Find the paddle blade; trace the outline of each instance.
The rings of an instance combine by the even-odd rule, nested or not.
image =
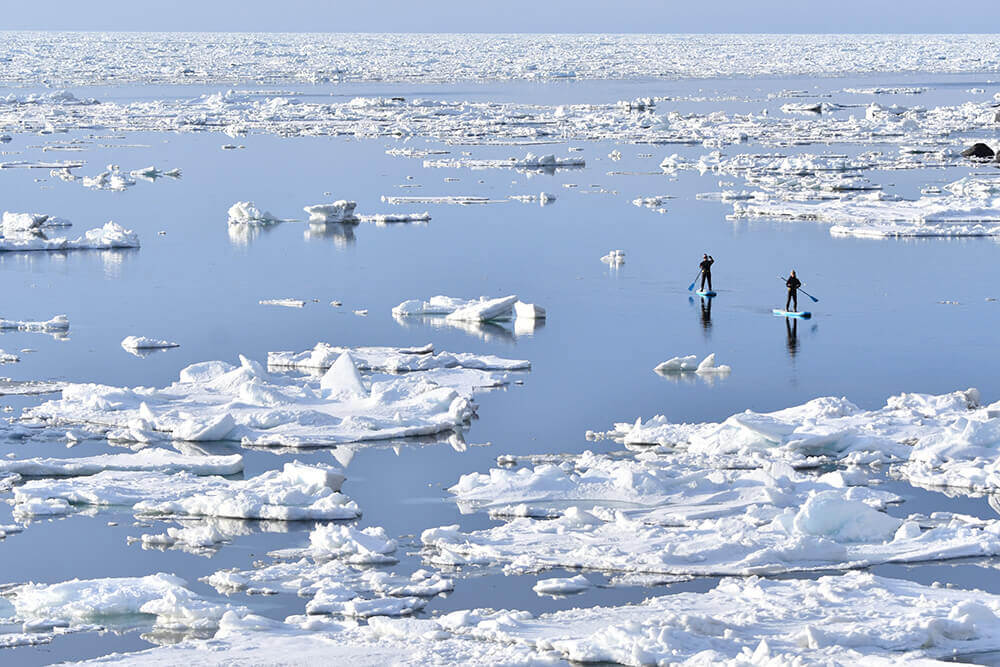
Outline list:
[[[697,281],[697,280],[693,282],[692,282],[687,289],[689,290],[687,291],[693,291],[694,288]]]

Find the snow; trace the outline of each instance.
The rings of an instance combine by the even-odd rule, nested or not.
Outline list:
[[[14,512],[23,516],[35,516],[48,506],[72,512],[70,506],[111,506],[128,507],[138,514],[155,515],[220,517],[285,521],[356,518],[360,512],[356,504],[338,491],[345,477],[334,467],[315,465],[309,466],[296,462],[285,464],[281,470],[271,470],[245,480],[231,480],[215,476],[196,476],[188,472],[167,473],[154,469],[111,469],[89,476],[66,480],[39,479],[29,481],[14,489]]]
[[[470,396],[476,387],[498,386],[508,381],[503,374],[466,368],[441,368],[398,376],[373,376],[364,396],[323,387],[322,381],[309,377],[293,378],[268,372],[256,362],[241,356],[239,366],[220,361],[196,363],[180,371],[179,380],[162,389],[144,387],[124,388],[103,385],[66,383],[61,397],[24,410],[23,419],[40,424],[79,424],[119,442],[143,442],[228,440],[248,445],[312,447],[359,441],[383,440],[451,431],[462,426],[475,412]]]
[[[356,202],[344,200],[339,200],[333,203],[313,205],[304,207],[305,212],[309,213],[309,223],[344,223],[357,222],[358,220],[354,213],[356,206]]]
[[[158,349],[172,348],[179,347],[178,343],[165,340],[136,336],[128,336],[121,341],[121,346],[127,350],[135,350]]]

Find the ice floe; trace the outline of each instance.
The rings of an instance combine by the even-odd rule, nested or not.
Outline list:
[[[396,376],[373,376],[364,396],[348,396],[324,385],[324,378],[292,378],[267,372],[260,364],[241,356],[239,366],[220,361],[202,362],[182,369],[176,382],[162,389],[144,387],[124,388],[103,385],[67,383],[62,390],[62,397],[25,410],[22,418],[37,425],[78,424],[118,442],[136,442],[225,440],[260,446],[325,446],[341,443],[429,435],[459,429],[475,412],[470,398],[475,387],[497,386],[507,381],[504,375],[471,368],[442,368]]]
[[[65,630],[98,629],[109,626],[149,623],[163,630],[215,630],[224,613],[231,610],[246,612],[245,608],[208,600],[191,591],[183,579],[169,574],[158,573],[142,577],[129,577],[65,581],[51,584],[29,583],[9,587],[0,594],[11,609],[10,615],[0,620],[6,624],[19,623],[24,632],[47,633],[60,628]]]
[[[437,295],[427,301],[415,300],[404,301],[392,309],[393,317],[434,316],[444,316],[451,321],[487,321],[499,319],[510,319],[515,304],[518,300],[516,295],[496,298],[482,297],[470,300]]]
[[[305,300],[290,298],[280,298],[278,299],[266,299],[257,301],[261,305],[266,305],[286,307],[299,308],[304,307],[306,303]]]
[[[129,336],[122,340],[121,345],[125,350],[145,350],[174,348],[179,347],[179,344],[171,341],[138,336]]]
[[[726,374],[731,373],[731,368],[727,365],[717,365],[715,362],[715,353],[707,355],[700,363],[695,355],[690,355],[682,357],[674,357],[657,365],[654,370],[658,373],[663,374],[686,373],[711,374],[711,373]]]
[[[105,250],[131,248],[139,248],[139,237],[135,232],[126,229],[110,220],[104,226],[87,231],[83,236],[73,239],[63,237],[49,238],[35,230],[13,233],[5,232],[3,238],[0,238],[0,252],[37,251],[52,251],[96,249]]]
[[[459,368],[506,371],[529,370],[531,365],[527,360],[506,359],[492,355],[478,355],[466,353],[435,352],[433,345],[406,348],[394,347],[342,347],[320,342],[313,349],[300,352],[268,352],[268,369],[293,368],[314,371],[326,371],[344,352],[349,352],[358,370],[397,373],[423,371],[440,368]]]
[[[339,200],[330,204],[324,204],[312,205],[304,207],[305,212],[309,214],[309,223],[334,223],[357,222],[358,220],[354,213],[356,206],[356,202],[344,200]]]
[[[0,318],[0,330],[10,330],[12,329],[29,332],[34,332],[55,333],[68,331],[69,327],[69,321],[66,315],[57,315],[46,321],[12,320]]]
[[[92,475],[106,471],[147,471],[168,474],[184,471],[196,475],[231,475],[243,471],[243,459],[241,455],[190,455],[161,448],[150,447],[134,453],[105,454],[86,457],[63,459],[54,458],[0,459],[0,473],[15,473],[25,476],[43,476],[47,477]]]
[[[228,215],[228,221],[230,225],[268,225],[280,222],[282,221],[269,212],[260,210],[252,201],[241,201],[235,203],[229,208]]]
[[[14,488],[14,514],[27,517],[69,513],[88,507],[110,506],[131,508],[134,512],[145,515],[200,516],[289,521],[356,518],[360,513],[357,505],[338,490],[345,477],[334,467],[317,465],[307,466],[296,462],[245,480],[231,480],[214,475],[196,476],[188,472],[166,473],[155,469],[111,469],[88,476],[68,480],[48,479],[32,480]]]
[[[815,579],[768,580],[755,577],[725,579],[706,593],[685,592],[652,597],[639,604],[572,609],[535,615],[524,610],[463,609],[429,619],[370,618],[366,626],[297,616],[283,623],[234,611],[222,615],[214,640],[198,640],[100,659],[100,663],[158,664],[281,661],[292,655],[303,661],[371,661],[399,664],[459,663],[474,664],[533,664],[559,661],[615,663],[635,666],[648,664],[721,665],[824,663],[834,665],[897,663],[989,652],[1000,648],[1000,600],[989,593],[930,586],[863,573],[852,572]]]
[[[399,213],[360,215],[357,217],[360,222],[371,223],[378,225],[383,225],[397,223],[428,222],[432,219],[428,212],[420,213]]]
[[[625,262],[625,253],[621,250],[610,250],[607,255],[601,257],[601,261],[613,267],[619,266]]]

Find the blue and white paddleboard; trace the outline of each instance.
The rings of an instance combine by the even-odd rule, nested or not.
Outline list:
[[[703,290],[699,290],[695,292],[700,296],[705,297],[713,297],[717,295],[718,294],[714,291],[709,290],[707,291]]]
[[[811,312],[807,311],[788,311],[780,309],[773,309],[773,313],[775,316],[792,317],[807,319],[811,317]]]

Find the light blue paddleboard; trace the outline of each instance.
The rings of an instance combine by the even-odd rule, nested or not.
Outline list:
[[[713,297],[717,295],[718,294],[714,291],[709,291],[699,290],[695,292],[700,296],[705,297]]]
[[[792,317],[807,319],[811,317],[811,312],[807,311],[789,311],[778,309],[773,309],[773,313],[775,316]]]

